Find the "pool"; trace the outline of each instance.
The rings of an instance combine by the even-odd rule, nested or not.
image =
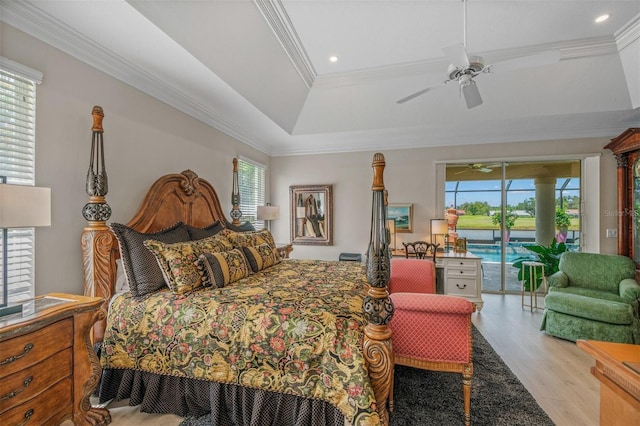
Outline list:
[[[467,247],[468,251],[477,256],[482,258],[482,262],[495,262],[500,263],[502,260],[500,251],[502,247],[498,244],[468,244]],[[508,263],[512,263],[517,259],[524,256],[534,255],[535,254],[525,248],[524,249],[525,243],[508,243],[505,248],[505,261]]]

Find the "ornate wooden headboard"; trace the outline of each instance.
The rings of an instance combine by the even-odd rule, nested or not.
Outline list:
[[[216,192],[212,185],[205,180],[200,178],[192,170],[186,170],[178,174],[169,174],[161,177],[151,186],[146,195],[141,206],[136,214],[126,225],[141,232],[153,232],[165,228],[174,224],[178,221],[197,227],[205,227],[218,220],[226,224],[227,223]]]
[[[186,170],[178,174],[170,174],[160,177],[149,189],[137,213],[126,225],[140,232],[153,232],[170,226],[179,221],[197,227],[205,227],[219,220],[226,227],[229,223],[225,217],[216,191],[208,181],[200,178],[192,170]],[[119,256],[117,240],[104,221],[89,221],[89,225],[83,231],[81,241],[85,277],[84,295],[105,298],[105,307],[115,292],[116,278],[116,260]],[[102,340],[105,324],[105,320],[97,322],[92,333],[94,342]]]

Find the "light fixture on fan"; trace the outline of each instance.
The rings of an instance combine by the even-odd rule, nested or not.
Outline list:
[[[545,51],[540,53],[488,65],[484,65],[484,61],[481,56],[469,55],[466,50],[467,42],[466,30],[467,12],[467,2],[463,0],[463,43],[444,47],[443,51],[451,63],[448,67],[448,79],[438,85],[420,90],[397,101],[398,104],[402,104],[435,89],[443,87],[452,82],[456,82],[468,108],[470,109],[481,105],[483,101],[474,78],[483,73],[505,72],[555,63],[559,61],[560,57],[559,51]]]

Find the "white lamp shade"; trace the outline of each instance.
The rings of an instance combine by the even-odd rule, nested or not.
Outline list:
[[[279,219],[279,207],[277,206],[265,205],[267,206],[257,206],[257,220],[275,220]]]
[[[448,221],[445,219],[432,219],[431,222],[431,234],[436,235],[440,235],[447,234],[448,232]]]
[[[13,228],[26,227],[51,226],[51,192],[50,188],[35,187],[31,186],[6,184],[0,184],[0,228]]]

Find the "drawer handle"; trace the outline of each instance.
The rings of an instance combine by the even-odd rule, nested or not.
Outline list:
[[[456,287],[459,289],[465,289],[467,285],[465,284],[464,284],[461,286],[460,284],[456,284]]]
[[[33,380],[33,376],[29,376],[24,380],[23,384],[23,388],[15,390],[5,395],[0,398],[0,401],[8,400],[16,396],[22,392],[30,385]]]
[[[34,409],[29,409],[26,413],[25,411],[24,419],[21,423],[16,426],[23,426],[27,424],[34,413]]]
[[[6,365],[18,360],[23,357],[34,347],[34,343],[29,343],[23,348],[23,353],[18,355],[12,356],[0,362],[0,365]]]

